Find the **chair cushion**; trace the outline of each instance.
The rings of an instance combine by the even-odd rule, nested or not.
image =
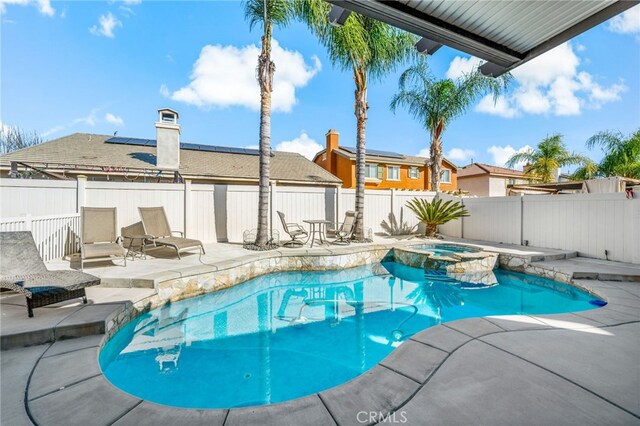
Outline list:
[[[160,238],[152,240],[157,244],[175,246],[179,251],[184,249],[198,247],[202,246],[202,243],[198,240],[185,238],[175,237],[163,237],[165,238]]]
[[[83,259],[98,258],[102,258],[112,256],[124,257],[126,251],[119,244],[115,243],[97,243],[95,244],[83,244],[82,249],[82,255]]]
[[[295,236],[304,235],[308,235],[306,231],[298,229],[297,229],[289,231],[289,235],[293,238]]]
[[[4,276],[0,277],[0,287],[17,291],[28,296],[41,290],[47,290],[53,288],[58,288],[71,291],[86,287],[100,284],[100,278],[92,275],[77,271],[51,271],[47,272],[26,275]]]

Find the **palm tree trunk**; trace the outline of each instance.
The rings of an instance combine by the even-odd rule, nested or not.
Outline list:
[[[434,191],[439,192],[440,179],[442,158],[443,158],[441,140],[432,140],[430,147],[430,158],[431,162],[430,167],[430,175],[431,190]]]
[[[442,132],[444,129],[444,123],[441,118],[431,132],[430,157],[430,172],[431,190],[434,191],[439,192],[440,188],[439,187],[440,183],[441,167],[443,158],[441,136]]]
[[[259,142],[260,155],[259,162],[259,189],[258,222],[256,238],[255,244],[260,247],[266,247],[269,240],[268,210],[269,210],[270,157],[271,153],[270,142],[270,128],[271,96],[273,77],[275,70],[275,65],[271,60],[271,24],[268,20],[265,24],[265,30],[262,39],[262,47],[258,65],[258,79],[261,91]]]
[[[429,237],[436,237],[437,225],[438,224],[429,222],[427,223],[426,224],[425,231],[425,235]]]
[[[367,90],[366,71],[358,67],[354,67],[354,79],[356,87],[355,94],[355,114],[357,122],[356,151],[356,193],[355,197],[356,227],[354,235],[355,240],[364,240],[364,228],[363,224],[364,220],[365,176],[366,146],[366,125],[368,104],[367,101]]]

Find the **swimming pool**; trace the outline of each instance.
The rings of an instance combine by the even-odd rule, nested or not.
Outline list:
[[[459,245],[445,244],[421,244],[423,245],[412,246],[410,247],[416,250],[428,252],[432,253],[437,256],[450,256],[457,253],[476,253],[480,251],[479,249],[472,247]]]
[[[593,297],[573,287],[542,278],[499,270],[495,270],[496,285],[465,287],[464,283],[442,274],[388,262],[344,270],[327,272],[290,272],[265,275],[226,290],[170,304],[140,316],[125,326],[106,343],[99,356],[100,365],[107,379],[124,391],[155,403],[188,408],[227,408],[275,403],[315,393],[343,383],[369,370],[412,335],[430,326],[463,318],[505,314],[531,314],[560,313],[595,308]]]

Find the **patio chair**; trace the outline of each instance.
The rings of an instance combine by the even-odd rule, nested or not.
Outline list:
[[[0,232],[0,287],[18,292],[26,297],[28,316],[33,318],[33,309],[75,298],[82,298],[83,303],[87,303],[85,287],[96,285],[100,284],[100,278],[78,271],[48,271],[39,253],[31,232],[27,231],[18,231],[16,232]]]
[[[289,246],[304,245],[303,241],[296,239],[299,237],[308,237],[308,233],[303,227],[296,223],[288,223],[286,222],[284,213],[277,211],[277,213],[281,221],[282,226],[285,232],[290,236],[291,240],[283,243],[283,246]]]
[[[164,207],[138,207],[145,233],[150,241],[156,246],[158,245],[171,247],[176,250],[178,259],[181,259],[180,252],[186,250],[198,247],[203,255],[205,252],[202,242],[194,239],[184,238],[184,233],[180,231],[171,231]],[[180,237],[173,236],[174,232],[180,234]]]
[[[82,207],[81,215],[82,217],[82,227],[80,241],[81,270],[83,270],[85,260],[106,259],[112,259],[113,256],[123,259],[126,268],[126,253],[121,243],[121,239],[117,234],[117,208]]]
[[[335,237],[335,240],[331,242],[334,244],[350,244],[350,239],[355,229],[356,217],[356,213],[353,211],[345,211],[345,218],[338,228],[333,229],[329,228],[327,231],[327,235],[330,236]]]

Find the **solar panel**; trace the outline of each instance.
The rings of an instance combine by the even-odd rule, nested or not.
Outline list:
[[[366,149],[366,155],[384,157],[401,159],[405,157],[404,155],[397,153],[388,151],[374,150],[370,149]],[[352,147],[339,147],[342,149],[353,154],[357,154],[357,149]]]
[[[186,143],[181,143],[180,146],[181,149],[194,150],[202,150],[201,147],[202,146],[198,144]]]
[[[105,142],[112,143],[125,144],[129,139],[130,138],[117,137],[113,137],[109,139]]]
[[[187,143],[181,143],[179,148],[187,150],[201,151],[236,154],[251,155],[259,155],[259,150],[243,148],[218,146],[201,144]],[[127,145],[156,147],[157,143],[156,140],[150,139],[131,138],[123,137],[111,137],[104,142],[109,143]],[[275,154],[271,153],[271,157]]]
[[[104,141],[109,143],[129,145],[142,146],[156,146],[156,140],[146,139],[131,138],[119,137],[113,137]]]

